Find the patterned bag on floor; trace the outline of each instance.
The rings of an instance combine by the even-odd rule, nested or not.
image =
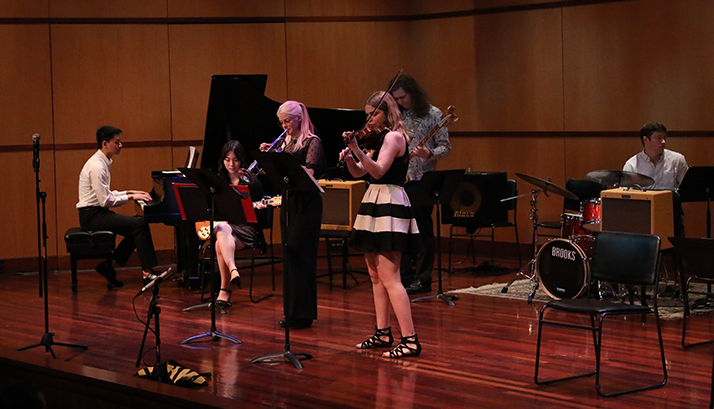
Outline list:
[[[198,386],[202,386],[206,384],[208,379],[211,375],[211,373],[199,373],[193,370],[184,367],[176,361],[170,360],[162,364],[166,366],[166,371],[168,375],[168,380],[165,380],[166,383],[174,384],[178,386],[189,387]],[[157,380],[157,365],[139,370],[135,375],[141,378]]]

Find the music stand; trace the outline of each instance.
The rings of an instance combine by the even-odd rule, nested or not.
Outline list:
[[[448,306],[455,306],[454,300],[459,299],[455,294],[443,294],[442,281],[441,238],[441,210],[442,198],[446,198],[450,200],[458,184],[461,180],[465,172],[462,168],[456,170],[434,171],[426,172],[423,176],[420,182],[420,188],[412,191],[413,195],[409,197],[413,206],[436,204],[436,244],[438,280],[438,290],[436,294],[415,298],[410,301],[415,302],[435,298],[443,300]]]
[[[711,215],[710,204],[711,200],[714,195],[714,167],[708,166],[690,167],[687,171],[678,191],[682,202],[707,202],[706,216],[707,238],[711,238]]]
[[[294,157],[287,153],[265,152],[251,152],[251,154],[261,167],[274,186],[283,186],[282,206],[289,210],[290,200],[290,192],[325,192],[312,176],[308,174],[302,166],[298,164]],[[289,336],[290,328],[289,321],[291,317],[285,316],[285,346],[283,352],[268,354],[250,359],[251,363],[273,362],[277,359],[286,359],[298,369],[304,368],[297,356],[303,356],[307,359],[313,358],[310,354],[303,352],[291,352],[290,347]],[[289,245],[283,242],[284,282],[289,282],[288,278],[290,273],[288,259],[290,253],[284,249]],[[284,311],[286,311],[288,297],[286,293],[291,289],[284,284]],[[286,232],[289,228],[289,222],[286,211],[285,223]]]
[[[185,219],[195,221],[208,219],[210,223],[210,234],[211,246],[214,250],[211,254],[211,265],[213,270],[216,266],[214,223],[217,215],[222,220],[237,224],[246,222],[243,200],[249,200],[249,194],[245,192],[239,192],[222,179],[210,169],[178,168],[184,175],[196,184],[196,186],[186,185],[176,187],[177,199],[182,215]],[[193,336],[183,340],[179,343],[184,344],[205,337],[228,339],[236,343],[243,343],[239,339],[217,332],[215,321],[216,281],[212,270],[211,277],[211,326],[209,332]],[[198,191],[203,191],[203,195]]]

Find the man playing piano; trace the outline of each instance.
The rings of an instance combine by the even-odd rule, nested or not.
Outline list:
[[[95,268],[97,272],[106,277],[108,289],[123,287],[123,283],[117,279],[113,263],[123,266],[136,248],[140,260],[145,285],[158,276],[153,268],[157,265],[154,247],[150,229],[142,217],[117,214],[108,209],[126,204],[130,200],[151,200],[151,196],[146,192],[133,190],[121,191],[111,191],[110,186],[111,177],[110,169],[114,156],[120,154],[122,147],[122,131],[115,127],[106,125],[99,128],[96,133],[98,149],[86,162],[79,176],[79,201],[76,206],[79,211],[80,228],[86,231],[108,230],[125,237],[116,248],[110,262],[104,261]]]

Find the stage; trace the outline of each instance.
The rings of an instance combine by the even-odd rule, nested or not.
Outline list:
[[[282,317],[282,290],[279,265],[275,295],[255,305],[248,299],[249,269],[242,269],[244,290],[234,289],[228,314],[216,314],[217,331],[241,339],[241,344],[207,338],[182,346],[179,341],[210,330],[210,311],[205,308],[183,313],[182,308],[199,303],[199,293],[187,290],[170,281],[160,285],[161,359],[175,361],[195,371],[212,373],[207,385],[189,390],[133,377],[144,327],[135,317],[131,301],[141,285],[139,270],[119,270],[118,278],[126,283],[122,289],[107,292],[104,279],[93,271],[80,271],[77,295],[71,292],[69,271],[49,274],[49,328],[56,342],[87,344],[88,350],[55,345],[56,361],[41,347],[18,353],[14,349],[39,342],[44,332],[43,298],[39,298],[37,274],[0,276],[2,315],[0,319],[0,361],[5,369],[2,385],[32,379],[44,391],[50,408],[69,407],[125,407],[143,407],[148,402],[164,402],[155,407],[406,408],[480,407],[577,408],[679,408],[708,407],[712,360],[712,345],[683,350],[680,345],[681,319],[662,320],[669,380],[665,388],[608,399],[597,397],[592,377],[546,386],[535,386],[533,379],[538,313],[542,303],[461,293],[454,308],[440,300],[429,300],[412,304],[415,325],[423,348],[421,357],[395,360],[380,357],[382,350],[358,351],[353,347],[374,333],[374,316],[370,284],[366,275],[356,274],[358,285],[348,276],[349,289],[343,290],[341,275],[336,275],[332,288],[326,276],[318,280],[318,317],[312,328],[290,331],[291,351],[309,353],[315,358],[302,361],[305,369],[299,370],[288,362],[251,364],[251,358],[284,351],[284,331],[276,325]],[[603,386],[618,387],[657,379],[658,352],[652,340],[654,322],[622,321],[603,337]],[[545,377],[594,367],[594,354],[590,334],[577,332],[551,340],[557,349],[545,349],[542,364]],[[475,275],[465,271],[443,278],[444,292],[510,280],[512,273],[499,276]],[[691,341],[707,339],[714,319],[708,315],[692,318]],[[255,296],[270,291],[269,266],[257,270]],[[149,334],[141,367],[155,364],[154,337]],[[136,312],[144,319],[152,296],[148,293],[136,298]],[[364,260],[358,256],[351,257],[352,268],[364,271]],[[327,272],[327,261],[320,258],[320,274]],[[515,267],[513,261],[499,260],[504,266]],[[640,341],[643,327],[650,340]],[[398,338],[398,326],[393,318],[392,326]]]

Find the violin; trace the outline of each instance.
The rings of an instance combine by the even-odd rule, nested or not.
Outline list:
[[[375,149],[385,134],[390,131],[386,125],[378,125],[380,126],[372,127],[368,126],[358,131],[353,132],[344,138],[345,144],[349,143],[352,138],[356,138],[360,148],[364,150],[371,150]]]
[[[371,127],[368,125],[372,117],[377,112],[376,108],[369,113],[365,122],[366,125],[359,131],[350,133],[349,135],[344,135],[343,138],[346,145],[354,138],[357,138],[358,145],[361,150],[365,151],[369,150],[373,151],[375,150],[385,134],[390,130],[386,125],[380,125],[376,127]],[[403,70],[401,68],[397,73],[395,77],[391,80],[388,88],[382,95],[375,107],[380,107],[386,95],[390,92]],[[338,167],[344,167],[345,163],[344,158],[338,162]]]

